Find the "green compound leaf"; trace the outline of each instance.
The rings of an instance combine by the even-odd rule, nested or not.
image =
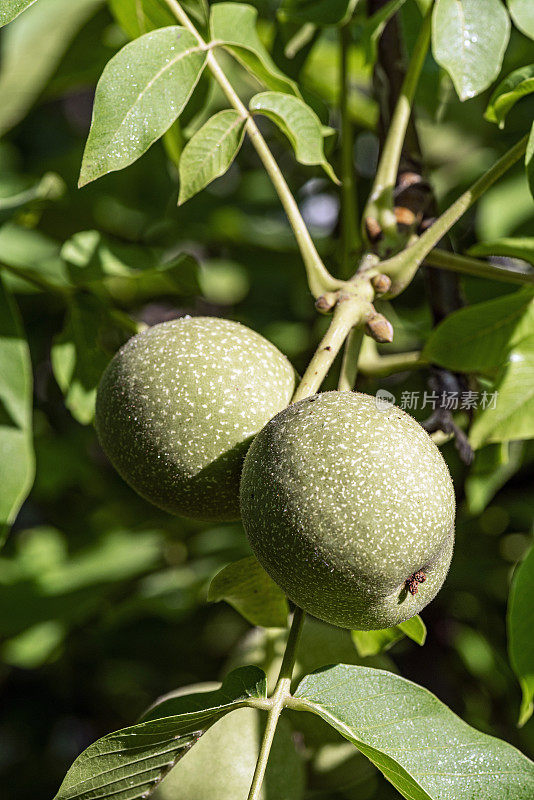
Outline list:
[[[530,800],[534,794],[534,764],[511,745],[475,730],[464,722],[427,690],[389,672],[358,666],[338,665],[323,669],[304,678],[290,703],[291,708],[310,711],[321,717],[359,749],[373,763],[407,800],[501,800],[505,797],[515,800]]]
[[[355,630],[351,632],[352,638],[360,657],[366,657],[376,655],[387,650],[394,644],[405,636],[407,636],[418,644],[423,645],[426,639],[426,626],[418,614],[410,619],[394,627],[380,630],[370,631],[361,631]]]
[[[137,800],[147,796],[165,775],[212,724],[233,709],[253,704],[250,699],[265,697],[266,687],[264,672],[254,667],[245,667],[231,672],[220,689],[213,692],[184,696],[171,699],[153,708],[141,723],[108,735],[89,746],[76,760],[69,770],[55,798],[61,800]],[[173,712],[168,704],[172,704]]]
[[[491,97],[487,108],[484,115],[488,121],[497,123],[501,129],[504,127],[506,115],[521,98],[529,94],[534,92],[534,64],[530,64],[514,71],[507,76],[496,88]]]
[[[304,165],[320,165],[335,183],[339,183],[331,166],[326,159],[323,147],[323,126],[314,111],[303,101],[295,96],[276,92],[264,92],[254,96],[249,103],[249,107],[252,112],[260,113],[270,118],[288,138],[293,148],[297,161]]]
[[[10,22],[14,19],[26,9],[33,4],[37,0],[4,0],[0,9],[0,27]]]
[[[205,66],[206,54],[190,32],[178,26],[172,26],[147,33],[124,47],[109,61],[97,85],[91,127],[84,154],[79,182],[82,186],[112,171],[120,170],[137,160],[175,121],[185,106]]]
[[[293,94],[300,97],[298,85],[278,69],[257,33],[256,24],[258,13],[256,9],[246,4],[227,2],[217,4],[212,7],[210,24],[212,39],[226,47],[232,55],[244,65],[246,69],[268,88],[277,91]]]
[[[534,547],[532,547],[525,558],[518,566],[514,574],[509,597],[507,620],[509,657],[512,667],[519,681],[522,691],[522,700],[519,718],[519,724],[524,725],[532,715],[534,708],[534,640],[532,633],[534,626]]]
[[[0,545],[9,527],[14,521],[18,512],[32,485],[34,474],[34,458],[32,436],[32,375],[29,349],[25,338],[17,309],[0,276],[0,478]]]
[[[432,46],[435,59],[449,74],[462,101],[472,98],[487,88],[498,75],[509,39],[511,25],[509,16],[501,0],[437,0],[433,12]]]
[[[50,79],[75,36],[80,29],[102,4],[103,0],[46,0],[33,5],[2,33],[2,68],[0,74],[0,135],[2,135],[23,119]],[[0,6],[3,10],[5,2],[1,0]]]
[[[495,495],[519,469],[522,463],[525,446],[522,441],[513,441],[504,443],[490,444],[477,451],[475,458],[465,482],[465,491],[468,513],[476,517],[481,514]]]
[[[508,6],[510,14],[517,28],[530,38],[534,39],[534,5],[531,0],[508,0]]]
[[[519,238],[503,237],[503,238],[492,241],[478,243],[469,248],[468,254],[475,256],[501,256],[525,260],[534,266],[534,237],[523,237]]]
[[[230,109],[219,112],[209,119],[192,137],[184,148],[179,164],[180,188],[178,204],[182,204],[199,192],[216,178],[221,176],[228,170],[239,150],[243,140],[245,125],[245,119],[236,111]]]
[[[225,601],[231,605],[246,619],[254,625],[279,628],[287,626],[288,606],[285,595],[263,569],[255,557],[251,556],[240,560],[224,568],[213,578],[208,591],[208,601],[212,602]]]

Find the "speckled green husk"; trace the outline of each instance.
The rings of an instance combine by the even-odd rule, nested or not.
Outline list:
[[[295,374],[290,362],[269,342],[257,333],[236,322],[210,317],[187,317],[157,325],[135,336],[117,353],[104,372],[97,394],[95,424],[102,447],[121,476],[143,497],[166,511],[202,519],[230,520],[239,518],[239,482],[243,459],[251,439],[272,416],[288,405],[294,390]]]
[[[365,630],[391,627],[416,614],[436,596],[446,576],[453,553],[455,500],[451,477],[439,451],[421,425],[395,405],[379,411],[373,396],[350,392],[328,392],[299,401],[274,417],[256,437],[245,459],[241,484],[241,507],[244,526],[254,552],[268,573],[297,605],[317,617],[340,627]],[[414,596],[406,590],[405,581],[417,570],[425,570],[426,578]]]

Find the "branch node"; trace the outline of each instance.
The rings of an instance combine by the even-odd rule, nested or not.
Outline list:
[[[381,273],[374,276],[371,281],[373,287],[377,295],[382,295],[389,291],[391,284],[391,279],[386,275]]]

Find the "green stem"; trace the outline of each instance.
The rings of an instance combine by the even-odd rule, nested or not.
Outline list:
[[[252,782],[248,796],[248,800],[258,800],[268,761],[270,751],[276,730],[278,720],[287,700],[290,696],[291,680],[296,658],[297,647],[305,616],[304,612],[299,608],[295,608],[292,623],[275,689],[271,699],[272,703],[269,711],[258,758]]]
[[[431,32],[431,9],[429,9],[423,21],[400,92],[396,106],[382,151],[369,200],[363,218],[376,215],[381,226],[387,232],[396,236],[396,223],[393,211],[393,192],[396,182],[402,151],[415,94],[421,72],[430,42]]]
[[[461,273],[494,280],[525,285],[526,284],[534,284],[534,268],[526,272],[521,272],[487,262],[476,258],[453,254],[449,252],[435,248],[426,256],[425,263],[430,266]]]
[[[232,106],[246,121],[245,126],[252,142],[271,180],[283,206],[295,236],[305,265],[310,291],[316,299],[325,292],[338,288],[339,282],[331,276],[322,261],[301,215],[296,202],[279,167],[262,135],[248,110],[239,97],[216,59],[215,55],[191,21],[177,0],[164,0],[178,21],[194,35],[201,46],[207,50],[207,66]]]
[[[409,284],[418,268],[431,251],[452,227],[483,193],[489,188],[511,167],[519,160],[526,151],[528,134],[517,143],[465,192],[417,239],[415,243],[391,258],[381,263],[380,269],[392,279],[393,285],[387,296],[393,297],[399,294]]]
[[[349,71],[348,67],[349,49],[351,38],[349,25],[343,25],[339,30],[340,44],[340,94],[341,140],[341,229],[342,251],[342,277],[348,279],[351,275],[351,264],[354,255],[361,245],[359,227],[357,223],[358,217],[358,209],[353,158],[354,142],[352,121],[348,112],[349,82]]]
[[[358,368],[364,375],[376,377],[387,376],[396,373],[419,368],[425,366],[427,362],[422,358],[420,351],[414,351],[381,355],[378,352],[376,344],[373,340],[367,337],[364,341],[361,351],[358,363]]]
[[[346,339],[338,386],[338,390],[343,391],[350,391],[354,389],[358,368],[358,360],[363,338],[363,332],[361,328],[353,328]]]
[[[343,344],[353,327],[362,325],[372,308],[370,304],[372,296],[367,299],[359,294],[353,295],[342,295],[336,305],[330,325],[308,366],[293,398],[294,403],[314,394],[318,391],[321,385]],[[361,283],[362,289],[365,284]]]

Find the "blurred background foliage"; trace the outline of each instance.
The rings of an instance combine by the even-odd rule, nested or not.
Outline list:
[[[150,324],[187,313],[221,315],[244,322],[274,342],[302,372],[327,321],[315,313],[297,249],[274,191],[248,142],[228,173],[179,210],[176,155],[189,135],[214,111],[226,106],[219,92],[201,81],[184,118],[137,163],[78,191],[76,186],[95,84],[107,60],[129,39],[109,7],[97,0],[50,0],[37,4],[2,32],[0,85],[0,256],[6,286],[14,292],[29,342],[34,378],[35,483],[0,557],[0,685],[3,712],[0,727],[0,782],[16,800],[52,796],[75,755],[99,736],[133,722],[158,695],[182,685],[220,678],[230,666],[256,661],[271,675],[280,656],[281,634],[251,629],[231,607],[205,603],[208,581],[225,564],[250,553],[240,524],[210,526],[167,516],[138,498],[118,477],[99,448],[91,422],[95,383],[112,352],[143,323]],[[442,448],[453,473],[459,501],[457,548],[450,575],[438,598],[422,613],[429,632],[424,649],[405,639],[384,655],[361,660],[394,670],[430,689],[468,722],[534,753],[534,722],[516,728],[521,693],[506,656],[506,604],[512,572],[532,542],[534,445],[513,443],[504,459],[500,444],[483,447],[470,469],[461,463],[452,443]],[[418,122],[428,174],[443,208],[518,138],[532,117],[532,103],[517,104],[502,132],[481,118],[490,92],[461,105],[448,79],[429,57],[418,96]],[[351,747],[319,723],[307,726],[300,721],[295,740],[308,761],[310,798],[385,798],[398,796]],[[327,27],[293,58],[284,53],[283,28],[272,25],[278,2],[258,2],[260,32],[281,67],[298,81],[324,123],[338,128],[339,50],[335,30]],[[338,189],[318,169],[299,166],[273,124],[260,122],[330,270],[337,272]],[[463,251],[479,240],[532,234],[533,206],[520,165],[508,173],[454,229],[455,244]],[[349,110],[356,128],[354,159],[361,198],[365,198],[376,166],[378,108],[371,89],[375,49],[362,17],[361,34],[351,45]],[[388,312],[396,330],[394,350],[420,348],[433,325],[420,275]],[[359,662],[349,634],[309,621],[301,649],[308,670],[330,661]],[[359,390],[424,391],[429,374],[423,370],[379,379],[359,378]],[[470,303],[505,295],[515,287],[474,278],[462,279],[463,292]],[[514,29],[502,75],[528,61],[530,41]],[[255,80],[228,59],[224,64],[243,98],[259,90]],[[401,18],[408,44],[419,21],[417,3],[407,0]],[[336,166],[337,138],[329,138],[329,157]],[[76,300],[64,291],[77,286]]]

